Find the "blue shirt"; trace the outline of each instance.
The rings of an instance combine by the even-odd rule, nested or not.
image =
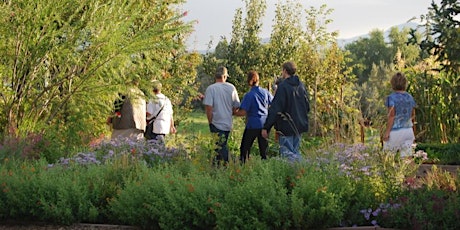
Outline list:
[[[413,126],[411,117],[412,115],[412,110],[417,106],[413,98],[409,93],[405,92],[394,92],[388,96],[384,106],[389,107],[394,107],[395,111],[395,117],[393,125],[392,130],[395,130],[403,128],[410,128]]]
[[[246,129],[262,129],[268,115],[268,108],[272,101],[273,97],[269,91],[265,89],[258,86],[253,86],[249,92],[244,95],[240,108],[246,111],[247,121],[246,125]]]

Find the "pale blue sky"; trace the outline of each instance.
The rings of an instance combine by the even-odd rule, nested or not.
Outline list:
[[[339,31],[339,38],[349,38],[360,35],[365,34],[374,29],[386,30],[393,26],[401,24],[406,22],[413,17],[417,17],[428,12],[428,8],[431,4],[431,0],[309,0],[301,0],[306,9],[311,6],[318,7],[323,4],[334,10],[330,16],[333,21],[329,26],[329,31]],[[244,0],[187,0],[182,9],[189,12],[185,20],[196,20],[199,22],[194,26],[195,31],[188,40],[188,45],[189,49],[205,50],[209,41],[213,40],[214,47],[218,43],[222,35],[230,39],[233,18],[236,9],[244,6]],[[269,37],[271,32],[272,21],[274,17],[275,5],[279,0],[267,0],[267,8],[265,17],[263,21],[263,29],[260,36],[264,38]],[[440,0],[436,0],[435,2],[440,2]]]

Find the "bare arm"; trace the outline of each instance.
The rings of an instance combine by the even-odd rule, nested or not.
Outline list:
[[[213,107],[208,105],[205,106],[205,107],[207,119],[208,119],[208,124],[211,124],[212,122],[212,116],[213,118],[212,111]]]
[[[388,110],[388,118],[387,125],[385,133],[383,137],[383,141],[387,141],[389,140],[389,136],[394,123],[395,114],[395,110],[394,107],[389,107]]]
[[[170,132],[173,134],[177,133],[176,132],[176,128],[175,128],[173,116],[171,116],[170,128]]]
[[[246,116],[247,114],[245,110],[244,109],[240,109],[238,108],[233,110],[233,115],[238,116]]]
[[[413,126],[412,128],[413,128],[414,135],[415,137],[416,125],[416,119],[415,119],[416,117],[415,112],[415,108],[412,109],[412,113],[411,117]]]

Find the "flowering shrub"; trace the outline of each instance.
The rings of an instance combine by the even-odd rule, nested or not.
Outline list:
[[[42,134],[36,133],[30,133],[25,137],[18,137],[6,136],[2,143],[0,143],[0,160],[7,158],[26,159],[36,159],[40,158],[41,153],[48,147],[49,143],[44,139]]]
[[[417,150],[414,154],[413,157],[415,162],[419,164],[426,162],[428,159],[428,155],[425,151],[421,150]]]
[[[169,148],[156,140],[140,141],[124,138],[102,142],[92,147],[92,151],[88,152],[78,152],[75,156],[68,158],[61,158],[57,163],[61,165],[68,165],[73,163],[81,165],[96,164],[105,164],[117,159],[123,158],[129,161],[144,161],[148,166],[153,166],[159,163],[171,161],[175,159],[181,155],[181,151],[176,148]]]
[[[375,210],[369,209],[362,212],[367,220],[369,220],[374,226],[388,227],[400,229],[458,229],[459,225],[458,220],[460,217],[460,210],[458,209],[460,201],[458,192],[454,192],[436,189],[430,189],[424,186],[422,188],[405,190],[395,199],[395,203],[391,204],[385,204]]]
[[[315,151],[304,152],[304,161],[292,164],[275,157],[264,160],[255,157],[242,165],[232,162],[224,167],[213,167],[207,160],[213,151],[212,142],[198,144],[190,143],[188,148],[198,150],[185,158],[182,150],[167,148],[158,143],[124,140],[104,142],[92,147],[90,151],[82,151],[70,158],[64,158],[50,167],[46,161],[24,161],[6,158],[0,161],[0,220],[26,220],[68,224],[82,222],[133,225],[151,229],[217,229],[221,228],[236,229],[323,229],[329,227],[371,225],[405,229],[415,227],[419,229],[458,229],[460,225],[457,221],[459,213],[458,177],[433,169],[423,180],[413,175],[418,165],[411,159],[401,159],[396,155],[371,146],[337,144]]]

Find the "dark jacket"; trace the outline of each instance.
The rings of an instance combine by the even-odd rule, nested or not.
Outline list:
[[[270,106],[267,119],[264,125],[264,129],[269,130],[276,122],[276,127],[280,135],[289,136],[297,136],[308,131],[308,113],[310,109],[309,102],[309,96],[304,84],[302,83],[297,75],[294,75],[280,82],[271,105]]]

